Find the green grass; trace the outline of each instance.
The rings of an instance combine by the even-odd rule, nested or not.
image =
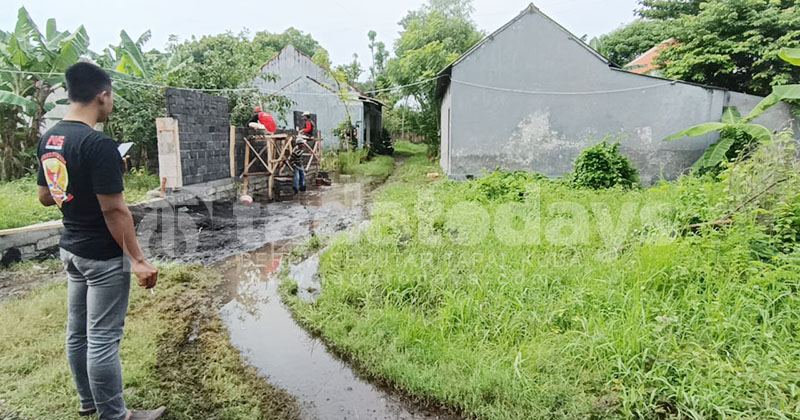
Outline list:
[[[0,229],[7,229],[25,226],[37,223],[60,219],[62,215],[56,206],[44,207],[38,201],[36,180],[33,176],[29,176],[18,180],[0,183],[0,224]],[[147,199],[146,192],[159,186],[157,175],[135,170],[124,174],[125,198],[127,203],[135,203]]]
[[[371,158],[368,157],[366,148],[352,151],[343,151],[338,153],[335,166],[340,173],[376,177],[385,177],[389,175],[394,168],[394,159],[389,156],[378,155]]]
[[[154,408],[163,404],[170,409],[166,419],[287,419],[299,418],[297,405],[289,395],[268,385],[253,369],[245,366],[237,350],[229,343],[228,334],[217,315],[219,275],[200,266],[162,266],[159,284],[155,296],[134,285],[121,349],[127,404],[133,408]],[[66,321],[65,282],[38,288],[26,297],[0,304],[0,401],[0,418],[13,415],[25,419],[78,419],[76,412],[79,404],[64,353],[64,330]],[[11,268],[23,275],[36,275],[29,264]]]
[[[573,190],[565,184],[522,175],[505,179],[498,174],[470,182],[430,182],[422,175],[433,167],[422,154],[415,153],[394,173],[376,198],[371,227],[359,235],[345,234],[335,239],[320,261],[324,292],[314,306],[285,295],[298,319],[347,354],[371,374],[387,380],[420,399],[437,401],[482,419],[568,419],[585,418],[800,419],[800,297],[797,284],[800,256],[799,248],[766,258],[758,256],[765,234],[758,211],[741,215],[730,229],[692,234],[679,231],[688,219],[713,220],[721,216],[727,184],[690,179],[645,190]],[[797,194],[791,202],[800,209]]]
[[[0,183],[0,229],[6,229],[25,226],[36,223],[59,219],[61,218],[61,213],[57,207],[43,207],[38,200],[36,180],[32,176],[12,181]]]
[[[394,144],[394,150],[395,154],[400,155],[422,155],[427,153],[428,147],[423,143],[412,143],[408,141],[399,141]]]

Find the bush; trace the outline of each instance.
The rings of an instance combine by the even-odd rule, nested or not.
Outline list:
[[[510,172],[497,170],[468,184],[477,191],[471,196],[479,201],[524,201],[530,187],[531,181],[538,180],[547,180],[547,177],[538,173],[530,173],[523,171],[516,171]]]
[[[578,187],[585,187],[595,189],[603,189],[618,186],[626,188],[632,188],[638,184],[638,171],[631,164],[628,158],[618,152],[619,142],[611,144],[604,140],[600,143],[584,150],[576,160],[571,178],[572,185]]]

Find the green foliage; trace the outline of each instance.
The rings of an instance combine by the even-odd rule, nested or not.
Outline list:
[[[45,33],[41,32],[24,7],[20,7],[15,28],[10,32],[0,31],[0,69],[22,72],[45,73],[34,75],[4,72],[0,72],[0,180],[10,180],[33,172],[36,164],[34,151],[40,135],[40,130],[44,114],[55,106],[48,99],[51,93],[62,86],[64,81],[63,73],[66,68],[77,61],[79,57],[87,52],[89,39],[83,26],[79,26],[74,32],[58,31],[55,19],[47,20]]]
[[[348,117],[348,119],[340,123],[332,130],[332,134],[339,139],[339,150],[346,151],[352,150],[358,148],[357,128]]]
[[[711,0],[703,4],[696,15],[684,15],[669,23],[678,44],[663,51],[657,60],[665,76],[760,95],[769,94],[771,86],[800,82],[800,74],[787,63],[781,60],[779,55],[782,48],[800,46],[800,13],[795,1],[732,0]]]
[[[350,151],[340,151],[337,155],[336,169],[343,174],[352,174],[379,177],[384,177],[389,175],[394,168],[394,160],[389,156],[374,156],[370,159],[367,148]]]
[[[124,188],[125,186],[124,195],[125,201],[130,204],[148,200],[147,192],[160,187],[159,179],[157,174],[151,173],[143,168],[133,168],[127,173],[123,174]]]
[[[370,81],[372,90],[378,89],[378,79],[381,78],[381,84],[384,84],[388,82],[385,78],[386,63],[389,58],[390,54],[383,42],[375,41],[377,34],[375,31],[370,30],[368,33],[369,45],[368,45],[371,53],[372,63],[369,69],[370,71]]]
[[[399,141],[394,144],[394,148],[395,154],[402,156],[406,156],[419,155],[425,154],[427,150],[424,144],[413,143],[406,141]]]
[[[772,132],[764,126],[750,122],[759,117],[768,109],[782,100],[800,100],[800,85],[783,85],[773,87],[773,92],[765,98],[744,118],[735,107],[728,107],[724,109],[720,122],[711,122],[694,126],[667,137],[664,141],[670,141],[687,136],[699,136],[718,130],[722,134],[719,141],[708,148],[703,155],[692,167],[702,170],[716,167],[725,160],[730,160],[741,154],[742,151],[748,151],[752,144],[759,142],[764,143],[770,141],[773,137]],[[782,49],[779,57],[792,64],[797,51],[789,49]]]
[[[630,62],[642,54],[670,37],[669,32],[669,24],[659,21],[643,20],[639,19],[598,38],[597,43],[593,47],[612,62],[618,65],[623,66]]]
[[[481,180],[419,184],[424,177],[399,181],[400,172],[424,172],[421,161],[408,159],[390,178],[389,185],[376,196],[372,224],[364,232],[336,237],[319,261],[324,292],[313,306],[288,298],[297,319],[321,333],[332,346],[357,361],[366,371],[421,399],[440,401],[481,419],[674,418],[780,419],[796,417],[799,345],[795,332],[799,327],[796,273],[800,268],[800,254],[792,238],[797,232],[797,185],[780,184],[739,211],[733,224],[718,231],[710,227],[682,235],[674,234],[696,213],[704,221],[717,220],[769,185],[769,174],[787,175],[790,168],[766,163],[781,155],[783,162],[791,153],[775,149],[726,170],[722,179],[687,177],[649,189],[574,189],[560,183],[508,176],[512,186],[519,180],[532,194],[520,202],[512,195],[498,194],[475,203],[474,195]],[[765,259],[757,250],[774,236],[785,247]],[[574,242],[562,244],[547,238],[560,229],[576,233]],[[481,241],[465,241],[470,233],[487,231]],[[561,213],[565,203],[570,203],[584,212]],[[761,219],[766,210],[777,224]]]
[[[20,227],[42,222],[59,219],[62,215],[56,206],[46,207],[42,206],[38,199],[36,180],[34,176],[30,175],[16,180],[5,182],[0,182],[0,223],[0,229],[7,229]]]
[[[795,1],[737,0],[640,0],[637,14],[643,18],[599,38],[596,48],[617,64],[623,65],[667,38],[675,38],[677,42],[662,51],[655,63],[663,76],[759,95],[769,94],[771,86],[800,82],[800,74],[781,59],[781,48],[800,47],[800,12]]]
[[[361,75],[364,71],[360,64],[358,60],[358,55],[354,53],[353,56],[353,60],[351,63],[343,65],[337,65],[334,70],[344,75],[345,81],[349,84],[355,86],[358,84],[358,80]]]
[[[497,170],[493,172],[489,173],[468,184],[476,191],[471,198],[478,201],[495,201],[502,202],[515,201],[520,202],[524,201],[529,192],[528,188],[532,181],[537,180],[548,180],[546,176],[541,174],[522,171],[514,171],[512,172]]]
[[[638,15],[646,19],[655,20],[666,20],[675,19],[685,15],[697,15],[703,7],[700,5],[708,0],[637,0],[641,8],[636,11]]]
[[[574,186],[583,188],[602,189],[615,187],[632,188],[638,184],[638,171],[632,167],[630,160],[618,151],[619,143],[610,144],[605,140],[596,145],[585,149],[576,160],[570,181]]]
[[[472,8],[471,0],[439,0],[430,2],[417,11],[412,11],[400,22],[403,27],[400,37],[396,42],[394,50],[396,57],[389,60],[386,73],[394,85],[406,85],[418,82],[435,76],[451,62],[481,39],[482,34],[469,18]],[[421,106],[420,118],[417,125],[408,127],[418,134],[423,136],[432,154],[438,153],[438,125],[440,109],[435,98],[435,83],[428,83],[406,87],[401,90],[402,95],[414,97]]]

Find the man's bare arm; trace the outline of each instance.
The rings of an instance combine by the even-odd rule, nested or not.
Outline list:
[[[51,194],[48,187],[46,187],[39,185],[37,189],[38,197],[41,204],[45,206],[52,206],[56,204],[56,203]]]
[[[108,228],[115,240],[131,260],[132,266],[132,271],[136,274],[139,279],[139,285],[148,289],[154,287],[157,281],[158,273],[157,269],[147,262],[142,252],[137,239],[134,227],[132,216],[124,200],[122,192],[117,194],[96,194]]]

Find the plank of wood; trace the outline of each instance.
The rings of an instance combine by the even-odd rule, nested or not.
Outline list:
[[[236,127],[232,125],[230,127],[229,154],[230,170],[230,177],[236,177],[235,147]]]

